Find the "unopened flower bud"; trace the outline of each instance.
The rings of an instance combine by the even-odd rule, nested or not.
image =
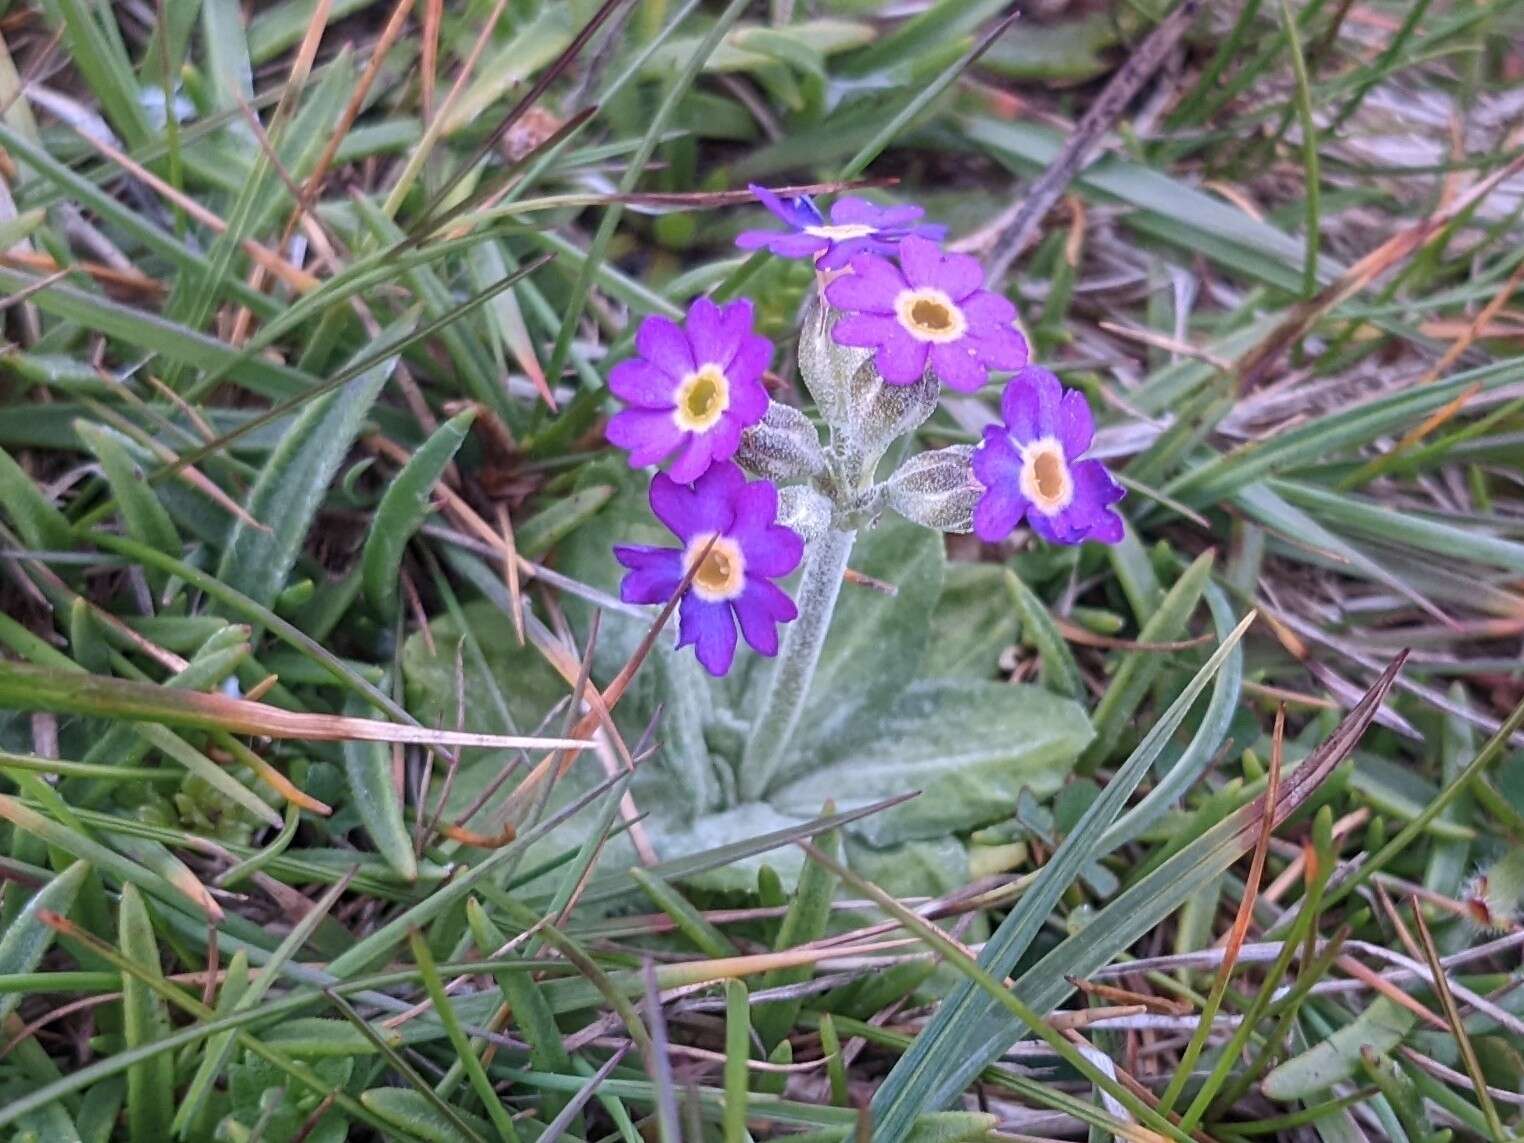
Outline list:
[[[962,445],[917,454],[908,459],[887,482],[889,507],[912,522],[947,532],[965,533],[971,531],[973,510],[983,490],[974,478],[971,466],[972,446]]]
[[[793,529],[809,544],[821,537],[830,529],[834,509],[829,499],[808,485],[792,485],[779,490],[778,523]]]
[[[855,396],[854,381],[861,372],[871,372],[872,350],[837,345],[831,336],[831,330],[839,315],[817,296],[811,302],[805,314],[800,333],[798,353],[801,380],[829,426],[839,432],[850,422]]]
[[[841,315],[817,298],[806,313],[799,343],[800,374],[831,432],[832,444],[843,461],[845,478],[849,484],[866,484],[891,443],[920,426],[935,412],[942,386],[930,373],[911,385],[887,385],[875,364],[872,351],[836,344],[831,331]]]
[[[936,409],[940,397],[941,385],[930,373],[914,384],[902,386],[886,384],[871,365],[865,372],[871,384],[865,385],[857,406],[858,414],[857,439],[868,461],[875,464],[893,442],[922,425]]]
[[[806,415],[796,408],[775,401],[770,403],[762,421],[747,428],[743,433],[735,459],[744,467],[758,476],[777,481],[814,477],[824,471],[826,463],[817,431]]]

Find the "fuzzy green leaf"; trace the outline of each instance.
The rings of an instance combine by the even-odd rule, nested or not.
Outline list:
[[[393,371],[397,359],[390,356],[339,388],[307,405],[270,458],[250,492],[247,504],[250,515],[270,530],[264,532],[240,520],[235,525],[218,568],[217,577],[260,604],[268,606],[283,588],[329,486],[373,403]],[[404,341],[412,329],[410,321],[387,329],[381,338],[382,344]],[[369,345],[360,353],[370,357],[377,349]]]
[[[476,416],[475,409],[467,409],[441,425],[415,453],[391,482],[376,509],[361,559],[363,588],[368,601],[379,613],[388,613],[395,599],[404,546],[427,516],[432,490],[464,441]]]
[[[73,863],[63,872],[36,891],[0,938],[0,976],[27,974],[34,970],[53,941],[55,930],[41,919],[43,912],[67,916],[90,868],[88,863],[81,860]],[[12,1013],[23,997],[21,993],[7,991],[0,994],[0,1024]]]

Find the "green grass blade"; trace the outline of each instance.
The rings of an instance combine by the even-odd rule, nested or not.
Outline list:
[[[1262,807],[1257,803],[1245,806],[1194,839],[1111,900],[1081,931],[1063,940],[1016,980],[1015,990],[1036,1012],[1052,1012],[1073,990],[1072,979],[1085,976],[1110,961],[1175,910],[1196,890],[1218,877],[1254,846]],[[917,1106],[940,1107],[953,1098],[969,1078],[960,1064],[963,1058],[992,1059],[1018,1038],[1019,1028],[991,1004],[963,1013],[956,1045],[922,1064],[926,1074],[917,1082],[912,1100]],[[1320,780],[1351,751],[1395,681],[1400,657],[1330,736],[1285,780],[1277,820],[1284,820],[1314,792]]]
[[[1318,290],[1318,259],[1321,224],[1319,139],[1307,66],[1303,53],[1295,15],[1288,0],[1280,0],[1282,24],[1289,48],[1288,53],[1296,83],[1295,102],[1302,135],[1306,211],[1305,232],[1306,251],[1304,260],[1302,293],[1305,298],[1311,298]]]
[[[27,545],[37,550],[66,550],[73,546],[71,525],[61,511],[44,496],[32,479],[4,449],[0,449],[0,503]]]
[[[471,1085],[503,1143],[516,1143],[520,1136],[484,1068],[475,1048],[462,1030],[426,940],[416,929],[410,936],[410,945],[429,999],[442,1024],[458,1059],[463,1064]]]
[[[1036,649],[1041,666],[1042,681],[1048,688],[1065,697],[1076,698],[1084,692],[1077,663],[1044,604],[1018,576],[1007,570],[1004,581],[1020,624],[1021,638]]]
[[[499,972],[494,976],[510,1009],[511,1018],[530,1048],[530,1064],[538,1070],[568,1075],[573,1071],[572,1060],[563,1043],[563,1038],[552,1011],[531,974],[518,972]],[[468,924],[478,951],[485,957],[492,957],[506,944],[506,938],[476,898],[468,898],[466,908]],[[557,1093],[547,1093],[541,1098],[546,1118],[556,1119],[568,1101]]]
[[[837,880],[827,865],[811,859],[805,865],[774,943],[775,950],[783,951],[813,942],[825,934]],[[759,1006],[752,1016],[753,1026],[765,1049],[771,1051],[787,1034],[794,1024],[803,1003],[802,998],[769,1002]],[[807,966],[788,969],[775,969],[764,975],[760,988],[766,990],[796,984],[808,979],[813,970]],[[820,851],[833,861],[840,859],[841,841],[839,832],[834,830],[818,836],[816,842]],[[835,808],[828,803],[823,809],[823,815],[828,815]]]
[[[136,77],[124,49],[111,6],[102,7],[83,0],[44,0],[42,6],[58,29],[72,61],[100,102],[100,107],[111,124],[132,147],[141,146],[153,137],[139,95]]]
[[[173,1056],[161,1054],[142,1061],[128,1070],[126,1103],[129,1137],[136,1143],[161,1143],[169,1137],[173,1101],[168,1096],[175,1089]],[[159,1042],[169,1034],[170,1026],[168,1010],[162,998],[137,977],[123,979],[123,1026],[127,1051]],[[149,974],[161,975],[160,957],[149,912],[140,892],[131,883],[123,887],[119,909],[119,942],[123,953]]]
[[[1091,773],[1110,756],[1144,696],[1164,666],[1164,658],[1153,650],[1135,650],[1125,655],[1093,714],[1096,737],[1081,756],[1078,766],[1081,773]],[[1140,632],[1138,641],[1145,644],[1176,640],[1183,632],[1203,593],[1214,562],[1215,552],[1209,551],[1199,556],[1179,577]]]
[[[1084,867],[1101,853],[1105,835],[1201,694],[1234,652],[1255,617],[1251,614],[1236,626],[1153,727],[1043,867],[1041,874],[992,935],[980,957],[981,968],[999,979],[1008,974],[1024,954],[1054,905]],[[971,980],[955,988],[876,1092],[872,1107],[879,1138],[890,1143],[905,1136],[915,1115],[926,1108],[942,1106],[1009,1046],[1020,1030],[1007,1022],[1007,1035],[971,1045],[969,1031],[987,1025],[997,1009]]]
[[[968,955],[961,945],[949,939],[937,927],[865,879],[812,848],[808,852],[853,889],[867,896],[882,910],[938,952],[983,995],[1043,1040],[1059,1057],[1151,1129],[1180,1143],[1188,1143],[1188,1138],[1110,1075],[1100,1069],[1056,1030],[1049,1026],[1039,1013]],[[884,1118],[875,1117],[875,1138],[890,1140],[914,1138],[915,1119],[909,1119],[901,1133],[894,1134]]]
[[[682,97],[697,78],[702,68],[729,29],[748,7],[748,0],[731,0],[695,48],[680,71],[675,75],[619,185],[621,194],[634,190]],[[546,371],[548,378],[557,378],[566,362],[596,271],[603,262],[607,248],[622,215],[622,208],[616,203],[607,208],[573,284],[571,298]]]

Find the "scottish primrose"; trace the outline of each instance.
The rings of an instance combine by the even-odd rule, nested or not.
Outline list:
[[[607,440],[625,451],[632,468],[666,465],[651,477],[648,504],[676,540],[675,546],[617,545],[623,602],[663,604],[680,590],[677,647],[692,647],[699,663],[716,679],[735,670],[740,642],[775,663],[744,674],[745,696],[728,711],[702,716],[703,737],[736,745],[719,786],[726,791],[709,810],[777,799],[779,783],[799,769],[792,755],[855,547],[889,512],[932,532],[973,533],[986,542],[1003,542],[1022,524],[1047,543],[1117,542],[1123,527],[1114,507],[1123,491],[1099,460],[1089,457],[1095,425],[1085,398],[1033,364],[1012,302],[986,287],[978,260],[939,247],[944,228],[924,222],[922,210],[844,197],[825,216],[808,198],[785,200],[754,186],[758,199],[789,229],[743,231],[736,245],[814,261],[818,281],[804,308],[799,343],[800,377],[826,433],[800,409],[768,397],[762,380],[775,348],[754,330],[751,302],[694,300],[682,323],[648,316],[636,334],[636,355],[613,366],[608,386],[623,407],[608,422]],[[985,428],[978,444],[906,453],[883,474],[889,447],[912,434],[934,413],[945,389],[972,396],[999,374],[1006,376],[998,420]],[[779,583],[800,569],[791,597]]]

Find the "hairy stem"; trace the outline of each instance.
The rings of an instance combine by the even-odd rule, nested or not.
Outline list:
[[[779,654],[745,748],[739,775],[742,800],[759,800],[766,792],[770,781],[786,753],[805,704],[830,624],[856,535],[855,531],[831,530],[808,547],[798,594],[799,617],[787,626]]]

